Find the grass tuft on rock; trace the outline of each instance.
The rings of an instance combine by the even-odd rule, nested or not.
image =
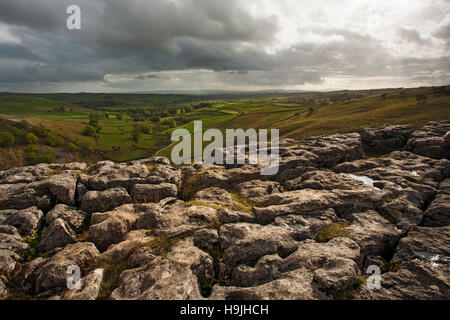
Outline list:
[[[147,164],[145,165],[150,173],[154,171],[158,166],[159,165],[153,164]]]
[[[396,272],[402,269],[402,268],[401,264],[392,262],[393,261],[387,261],[383,263],[380,269],[381,269],[382,273],[389,272]]]
[[[220,208],[220,206],[206,203],[205,202],[197,201],[190,201],[186,203],[186,206],[202,206],[212,208],[216,210],[219,210]]]
[[[142,245],[144,247],[148,247],[152,249],[155,255],[164,256],[166,256],[172,247],[174,245],[181,240],[179,237],[169,238],[163,235],[160,235],[153,239]]]
[[[199,183],[202,176],[204,172],[200,172],[193,175],[188,178],[184,181],[183,182],[180,187],[181,191],[181,198],[186,201],[190,201],[197,192],[199,187]]]
[[[102,261],[98,262],[95,267],[104,269],[103,278],[100,287],[99,294],[96,300],[104,300],[108,298],[111,294],[113,290],[120,286],[120,276],[122,272],[131,268],[128,264],[128,257],[120,260]]]
[[[379,215],[388,221],[393,224],[395,224],[397,223],[397,219],[392,215],[386,211],[381,209],[380,209],[377,211]]]
[[[236,193],[230,193],[232,200],[234,200],[235,204],[232,207],[233,210],[239,211],[243,211],[249,213],[253,213],[253,209],[255,205],[240,195]]]
[[[23,241],[29,245],[29,248],[19,255],[27,262],[30,262],[40,256],[39,251],[39,244],[46,229],[45,227],[39,231],[36,231],[32,234],[28,236],[23,237]]]
[[[318,233],[315,239],[316,242],[324,243],[329,241],[334,238],[341,237],[353,238],[352,237],[350,233],[346,228],[351,224],[347,222],[335,222],[337,223],[333,223],[328,227]]]

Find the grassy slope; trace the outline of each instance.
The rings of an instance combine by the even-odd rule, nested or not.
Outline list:
[[[0,98],[0,114],[35,116],[43,116],[53,118],[66,117],[70,116],[72,118],[83,117],[89,110],[85,108],[79,107],[68,103],[37,97],[18,96],[2,95]],[[53,108],[62,106],[65,107],[67,111],[73,110],[69,112],[63,112],[53,111]]]
[[[280,129],[281,136],[294,138],[334,133],[354,132],[364,127],[376,127],[385,124],[410,124],[418,128],[430,122],[428,121],[450,119],[450,96],[429,96],[427,102],[423,103],[418,103],[414,96],[408,96],[404,99],[396,95],[389,96],[383,101],[379,94],[368,98],[346,102],[341,102],[318,108],[311,114],[308,112],[283,122],[277,123],[276,127]]]

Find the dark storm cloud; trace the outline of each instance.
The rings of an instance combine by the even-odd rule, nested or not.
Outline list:
[[[400,37],[401,38],[405,41],[415,43],[419,45],[428,45],[431,43],[429,39],[424,39],[421,35],[419,31],[413,28],[409,29],[405,28],[399,28],[398,32]]]
[[[0,4],[0,20],[11,27],[12,33],[22,39],[22,45],[2,44],[0,59],[7,55],[12,55],[16,52],[29,61],[3,71],[2,79],[32,79],[33,75],[37,75],[36,81],[43,81],[48,74],[48,81],[68,81],[102,79],[104,74],[119,72],[137,72],[143,69],[156,70],[168,70],[198,67],[240,69],[242,65],[248,66],[235,55],[233,43],[269,41],[277,30],[277,20],[274,16],[255,18],[243,10],[239,9],[238,1],[180,1],[176,3],[167,1],[123,1],[119,0],[103,1],[66,1],[57,2],[46,0],[35,1],[27,0],[3,0]],[[65,28],[66,8],[71,2],[80,5],[82,12],[82,31],[69,31]],[[22,72],[33,71],[28,75],[22,75]],[[244,58],[253,52],[243,53]],[[78,68],[80,63],[87,67]],[[201,42],[211,42],[206,46]],[[68,65],[73,65],[74,73]],[[56,75],[58,68],[61,72]]]
[[[435,38],[441,39],[446,41],[446,44],[447,48],[450,47],[450,24],[448,24],[441,27],[433,34]]]
[[[179,80],[189,80],[192,86],[206,86],[212,78],[218,85],[267,86],[299,85],[309,83],[320,83],[326,77],[350,76],[355,77],[398,76],[415,76],[415,72],[434,71],[448,72],[447,58],[414,58],[394,56],[381,40],[366,32],[313,24],[300,27],[300,31],[319,37],[321,41],[308,38],[300,39],[272,51],[266,49],[278,43],[278,34],[283,27],[283,17],[273,12],[250,8],[250,3],[237,0],[223,1],[201,0],[128,0],[61,0],[1,0],[0,5],[0,89],[23,90],[27,88],[39,90],[38,84],[57,85],[67,88],[85,82],[132,88],[134,81],[141,82],[179,84]],[[398,35],[403,41],[427,47],[431,42],[417,28],[398,26]],[[68,31],[65,26],[67,16],[66,7],[72,4],[80,5],[82,12],[82,30]],[[1,25],[7,26],[7,31],[18,42],[1,42]],[[433,32],[433,37],[448,40],[449,30],[447,26]],[[174,76],[162,73],[175,70],[190,70],[194,75]],[[210,70],[219,72],[204,75],[205,81],[195,75],[195,70]]]

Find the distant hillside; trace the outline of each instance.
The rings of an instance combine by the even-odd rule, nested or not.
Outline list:
[[[18,94],[4,93],[0,94],[0,115],[19,122],[25,119],[32,125],[46,129],[79,148],[83,157],[99,157],[116,161],[127,161],[148,157],[155,154],[170,157],[172,146],[170,136],[174,129],[183,128],[192,132],[194,121],[199,120],[203,121],[203,130],[217,128],[223,131],[229,128],[279,129],[281,138],[295,138],[357,131],[365,127],[377,127],[386,123],[397,124],[410,124],[416,129],[429,122],[450,119],[450,91],[447,85],[439,87],[406,89],[402,88],[388,89],[323,92],[239,92],[216,95],[200,96],[176,94],[93,94],[89,93],[69,94]],[[70,153],[59,147],[60,158]],[[85,133],[86,128],[95,125],[95,132]],[[45,143],[45,136],[40,143]]]

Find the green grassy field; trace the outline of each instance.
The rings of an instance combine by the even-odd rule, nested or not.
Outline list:
[[[203,120],[203,130],[217,128],[223,131],[228,128],[280,129],[280,137],[296,138],[334,133],[342,133],[356,131],[364,127],[375,127],[384,124],[410,124],[417,128],[433,120],[450,119],[450,97],[448,87],[435,88],[397,89],[329,92],[243,94],[224,97],[173,95],[85,94],[42,94],[36,95],[0,94],[0,114],[17,121],[25,119],[31,124],[36,126],[41,125],[63,137],[88,152],[94,152],[106,159],[117,161],[126,161],[150,156],[154,154],[169,156],[173,145],[170,140],[170,133],[177,128],[184,128],[192,132],[194,120]],[[96,137],[82,135],[91,114],[108,111],[108,116],[98,118],[101,128]],[[207,101],[208,105],[187,112],[184,107]],[[133,134],[139,126],[145,126],[150,130],[140,132],[138,139],[133,139]],[[137,120],[134,116],[138,109],[149,114],[147,118]],[[163,113],[170,108],[177,108],[177,114]],[[419,94],[426,95],[426,101],[416,101]],[[168,125],[172,119],[178,121],[175,128]],[[151,120],[151,114],[159,114],[158,121]],[[118,112],[124,116],[118,120]]]

